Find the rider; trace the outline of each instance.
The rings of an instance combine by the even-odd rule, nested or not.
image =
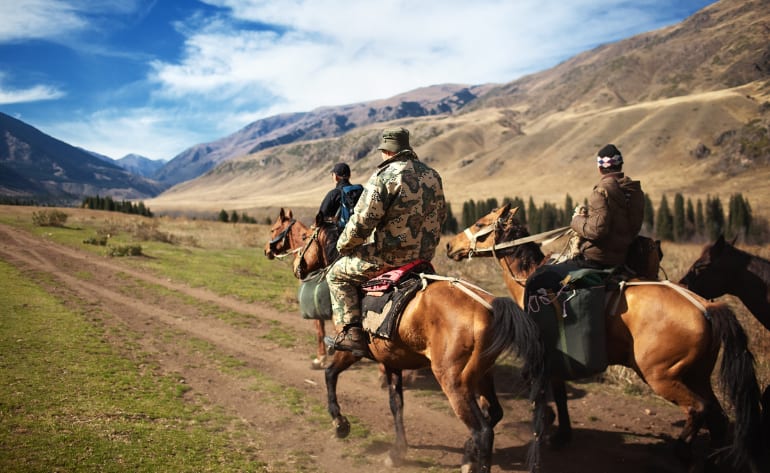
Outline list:
[[[588,200],[588,207],[579,205],[575,209],[570,226],[578,235],[578,254],[574,260],[583,267],[598,268],[607,268],[624,264],[629,247],[641,229],[644,212],[644,195],[639,181],[632,180],[622,172],[623,158],[620,151],[612,144],[608,144],[599,150],[597,158],[598,169],[601,176],[599,183],[595,186]]]
[[[334,348],[353,352],[357,356],[363,356],[368,351],[366,338],[362,330],[359,288],[366,281],[387,271],[418,259],[431,260],[439,241],[442,225],[446,216],[446,207],[441,177],[436,171],[418,159],[409,142],[409,131],[404,128],[390,128],[383,131],[379,147],[383,161],[369,179],[349,221],[339,238],[337,248],[341,256],[330,268],[327,277],[337,333]]]
[[[319,211],[323,216],[324,221],[331,223],[336,216],[341,204],[342,192],[343,187],[351,185],[350,181],[351,171],[347,164],[341,162],[334,165],[331,172],[336,187],[328,191],[320,206]]]

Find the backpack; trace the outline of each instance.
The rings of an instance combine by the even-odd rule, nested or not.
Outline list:
[[[351,185],[343,186],[341,189],[341,202],[337,214],[337,224],[340,229],[344,228],[351,215],[356,204],[363,190],[363,186],[360,184],[353,184]]]

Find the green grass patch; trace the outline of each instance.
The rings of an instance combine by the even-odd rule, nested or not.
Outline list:
[[[104,339],[104,334],[84,320],[83,316],[68,309],[4,262],[0,262],[0,306],[5,307],[0,327],[0,470],[17,472],[60,471],[273,471],[256,458],[257,452],[233,444],[228,433],[247,429],[238,421],[214,412],[206,412],[195,405],[183,401],[178,380],[139,367],[132,361],[119,356]]]

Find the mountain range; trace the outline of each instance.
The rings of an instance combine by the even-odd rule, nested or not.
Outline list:
[[[644,189],[655,200],[668,193],[681,192],[694,197],[742,192],[758,212],[770,213],[770,31],[770,1],[723,0],[704,8],[681,23],[583,52],[550,69],[503,84],[444,84],[415,90],[384,100],[322,108],[310,112],[280,115],[259,120],[222,139],[190,147],[154,172],[126,166],[153,179],[135,175],[133,190],[154,198],[145,201],[156,211],[240,209],[251,211],[282,206],[315,208],[332,183],[328,175],[334,162],[346,161],[353,170],[352,181],[365,182],[380,160],[376,148],[381,130],[387,126],[405,126],[412,131],[412,143],[419,157],[441,172],[448,200],[458,207],[466,200],[520,196],[560,203],[567,193],[578,199],[587,194],[597,177],[593,156],[600,147],[612,141],[624,152],[627,174],[642,181]],[[16,161],[8,159],[6,149],[20,140],[5,128],[8,116],[0,121],[2,137],[0,144],[1,194],[14,182],[23,182],[29,194],[61,184],[41,171],[55,169],[50,160],[33,174],[18,164],[22,147],[14,146]],[[37,156],[35,143],[27,143],[29,156]],[[80,187],[102,183],[94,178]],[[116,189],[129,189],[123,182]]]

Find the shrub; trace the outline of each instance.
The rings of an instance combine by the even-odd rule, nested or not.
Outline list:
[[[107,242],[107,236],[98,236],[96,237],[91,237],[83,240],[83,244],[88,244],[100,246],[106,246]]]
[[[121,256],[142,256],[142,249],[141,245],[120,245],[118,246],[110,246],[108,250],[108,256],[118,257]]]
[[[44,226],[63,227],[68,217],[68,215],[61,211],[57,210],[44,210],[42,211],[33,212],[32,216],[33,224],[39,226]]]

